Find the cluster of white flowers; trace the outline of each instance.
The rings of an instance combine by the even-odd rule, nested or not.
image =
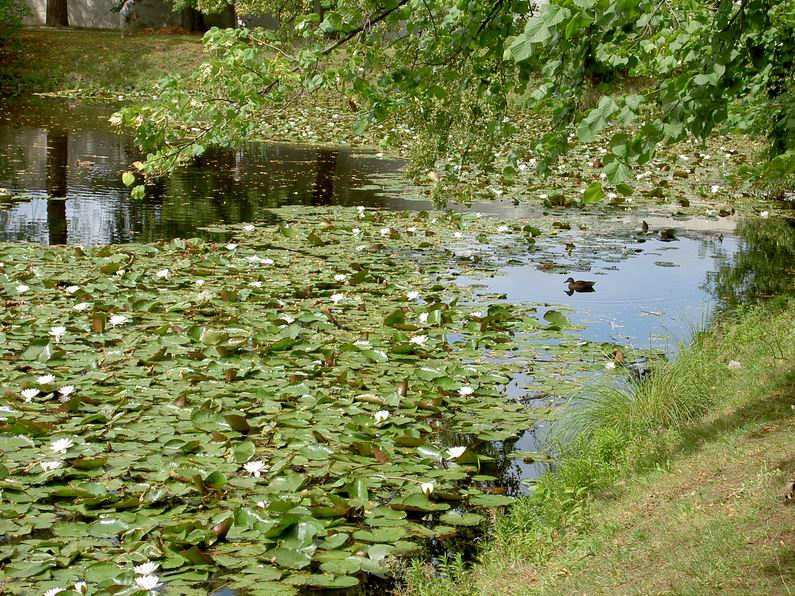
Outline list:
[[[244,469],[255,478],[259,478],[263,472],[267,471],[268,467],[263,461],[259,460],[253,460],[244,464]]]

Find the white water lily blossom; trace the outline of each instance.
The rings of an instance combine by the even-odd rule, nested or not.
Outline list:
[[[408,292],[407,292],[406,296],[408,300],[417,300],[420,296],[420,295],[419,291],[413,290]]]
[[[164,269],[158,270],[155,274],[156,277],[160,279],[168,279],[170,275],[170,273],[169,269],[165,268]]]
[[[256,227],[254,225],[250,224],[246,224],[243,226],[243,230],[247,232],[251,232],[255,231]]]
[[[763,211],[759,214],[761,218],[766,219],[769,217],[769,211]]]
[[[90,308],[91,304],[87,302],[82,302],[77,304],[72,307],[74,311],[82,312]]]
[[[257,288],[261,288],[263,287],[263,283],[260,281],[253,281],[249,283],[250,288],[251,287]]]
[[[266,257],[260,260],[260,264],[264,266],[270,266],[274,264],[274,260],[270,258]]]
[[[428,337],[425,335],[417,335],[410,338],[409,342],[416,345],[424,345],[427,341]]]
[[[67,287],[66,286],[65,291],[69,294],[73,294],[77,292],[80,288],[79,286],[75,285],[71,285]]]
[[[139,575],[151,575],[160,567],[159,563],[152,561],[148,561],[144,563],[133,567],[134,572]]]
[[[346,274],[340,274],[335,274],[334,279],[335,281],[339,282],[343,282],[347,281],[348,277]]]
[[[21,294],[26,292],[30,289],[28,285],[24,284],[21,284],[17,285],[15,289],[16,289],[17,293]]]
[[[434,490],[434,486],[435,488],[434,482],[430,481],[431,482],[424,482],[420,484],[420,488],[423,494],[428,495],[430,495]]]
[[[359,236],[361,233],[361,229],[359,228],[352,228],[352,230],[351,231],[354,236]]]
[[[40,393],[40,390],[35,388],[28,388],[21,391],[21,395],[25,398],[25,402],[29,402]]]
[[[63,453],[73,446],[74,444],[72,440],[68,438],[63,438],[54,440],[50,445],[50,450],[55,453]]]
[[[38,384],[42,385],[52,383],[55,379],[54,375],[49,374],[45,374],[47,375],[38,376],[36,380]]]
[[[66,332],[66,328],[63,326],[55,326],[50,329],[48,333],[55,339],[56,343],[59,343],[60,339],[64,336]]]
[[[386,420],[390,417],[390,412],[386,410],[379,410],[374,413],[374,417],[376,424],[380,424],[382,422]]]
[[[459,239],[463,237],[463,234],[459,231],[457,231],[453,233],[454,238]]]
[[[509,226],[505,225],[501,225],[497,228],[497,232],[498,232],[502,233],[507,232],[510,230]]]
[[[43,461],[39,464],[43,471],[46,472],[57,469],[63,466],[63,462],[59,460],[53,460],[51,461]]]
[[[462,386],[458,391],[459,395],[464,396],[468,396],[473,394],[474,393],[474,389],[470,386]]]
[[[728,368],[733,369],[740,369],[742,366],[740,362],[735,360],[730,360],[728,363]]]
[[[75,591],[80,594],[84,594],[87,593],[87,589],[88,587],[87,582],[83,581],[79,581],[74,583],[74,591]]]
[[[238,244],[234,243],[230,243],[226,244],[226,249],[230,251],[234,251],[238,246]]]
[[[135,582],[137,586],[143,590],[152,591],[156,589],[162,585],[159,580],[159,577],[154,575],[140,575],[135,578]]]
[[[62,592],[66,591],[66,588],[54,587],[44,592],[44,596],[54,596]]]
[[[391,228],[389,227],[384,227],[379,230],[379,234],[383,237],[388,236],[391,232]]]
[[[447,455],[448,459],[456,459],[460,457],[466,451],[466,447],[462,446],[455,447],[451,447],[447,449]]]
[[[719,192],[720,190],[720,186],[716,184],[715,184],[711,186],[710,191],[714,194]]]
[[[285,323],[290,324],[292,324],[295,320],[292,316],[285,314],[284,314],[280,317]]]
[[[75,390],[75,387],[72,385],[66,385],[59,388],[58,391],[62,396],[67,397],[72,394]]]
[[[202,286],[206,283],[205,280],[201,279],[198,279],[194,281],[194,284],[197,286]]]
[[[419,321],[424,324],[427,323],[428,317],[429,317],[429,313],[427,312],[423,312],[419,314]]]
[[[268,467],[263,461],[259,460],[254,460],[248,462],[244,464],[244,468],[248,473],[257,478],[261,476],[262,472],[266,471]]]
[[[111,326],[117,326],[126,323],[129,319],[124,315],[116,314],[111,316],[109,322]]]
[[[344,294],[340,293],[336,293],[330,296],[330,298],[333,303],[336,304],[343,300],[345,298]]]

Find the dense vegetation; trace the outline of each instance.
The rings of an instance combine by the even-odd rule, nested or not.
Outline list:
[[[378,123],[399,122],[403,129],[386,128],[379,140],[387,146],[410,136],[415,162],[453,176],[463,163],[493,164],[497,152],[505,175],[512,175],[518,162],[533,159],[542,174],[574,144],[599,141],[609,148],[602,165],[607,182],[622,189],[631,179],[631,168],[648,163],[659,146],[692,136],[703,139],[718,128],[766,134],[770,160],[764,160],[746,175],[769,181],[788,176],[795,165],[795,119],[792,112],[795,2],[766,0],[704,1],[555,0],[539,7],[525,0],[338,0],[318,13],[299,3],[289,15],[280,1],[235,2],[238,14],[268,11],[281,14],[284,25],[279,33],[259,29],[211,30],[204,39],[211,59],[188,77],[165,80],[157,100],[123,112],[118,121],[136,129],[138,143],[154,153],[143,169],[149,174],[171,168],[178,161],[201,153],[210,144],[232,146],[257,135],[267,136],[268,123],[261,118],[265,106],[287,105],[303,94],[323,91],[345,97],[356,114],[355,130],[361,132]],[[516,139],[516,117],[532,112],[548,120],[535,137]]]

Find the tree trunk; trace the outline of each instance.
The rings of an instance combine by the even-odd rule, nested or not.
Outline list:
[[[67,0],[47,0],[46,5],[46,25],[56,27],[66,27],[69,25],[68,20]]]

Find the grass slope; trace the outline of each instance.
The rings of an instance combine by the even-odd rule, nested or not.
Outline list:
[[[776,302],[742,312],[736,321],[724,320],[696,338],[692,346],[634,394],[607,392],[574,421],[582,433],[562,462],[559,473],[542,478],[536,496],[523,500],[502,519],[479,564],[467,571],[460,562],[448,562],[440,579],[418,564],[409,571],[405,593],[429,595],[476,594],[789,594],[795,592],[795,510],[782,499],[786,482],[795,474],[795,459],[791,439],[795,425],[795,330],[792,301]]]
[[[35,92],[59,92],[81,90],[81,95],[105,96],[132,93],[146,93],[158,78],[171,73],[185,72],[202,62],[201,35],[163,35],[139,33],[123,38],[117,31],[69,30],[24,30],[18,37],[18,43],[6,49],[6,55],[0,56],[4,65],[0,71],[0,94],[23,94]]]

